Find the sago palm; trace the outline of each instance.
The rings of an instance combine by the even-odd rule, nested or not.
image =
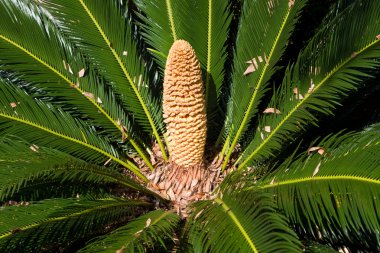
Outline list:
[[[1,0],[0,9],[0,252],[291,252],[380,251],[380,125],[375,123],[358,132],[341,131],[324,136],[314,135],[322,119],[330,118],[344,97],[354,102],[356,90],[376,84],[380,63],[380,0],[336,1],[312,37],[295,57],[283,57],[292,33],[308,2],[304,0],[128,0]]]

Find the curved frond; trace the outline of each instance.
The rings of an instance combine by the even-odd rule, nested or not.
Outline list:
[[[356,248],[379,249],[380,220],[378,215],[380,211],[380,204],[378,200],[380,196],[380,132],[378,126],[377,129],[364,132],[358,135],[349,136],[342,141],[338,141],[336,136],[318,145],[319,149],[312,154],[304,155],[291,163],[280,166],[279,171],[272,174],[258,181],[253,188],[268,191],[276,196],[278,207],[295,226],[299,233],[311,236],[316,240],[323,240],[337,245],[341,244]]]
[[[274,211],[274,203],[267,195],[259,192],[254,194],[238,193],[224,193],[222,198],[198,202],[194,204],[194,209],[190,218],[188,226],[189,226],[188,237],[194,249],[194,252],[266,252],[301,252],[300,244],[295,235],[288,227],[283,217]]]
[[[34,151],[26,152],[21,152],[19,148],[16,153],[10,154],[4,149],[4,153],[7,157],[0,155],[0,202],[10,199],[14,200],[19,197],[23,200],[33,200],[50,197],[60,197],[66,194],[71,194],[71,196],[94,193],[107,189],[111,186],[115,187],[117,185],[136,191],[142,192],[152,196],[156,196],[156,194],[148,190],[128,177],[117,172],[113,169],[95,166],[78,160],[65,154],[41,148],[37,155]],[[20,160],[19,156],[25,156],[26,158]],[[0,144],[1,149],[5,146]]]
[[[283,82],[283,86],[274,97],[269,106],[277,109],[280,113],[269,114],[260,121],[256,136],[248,146],[239,161],[239,169],[254,163],[272,157],[283,149],[285,143],[291,142],[299,137],[309,126],[318,122],[317,115],[326,114],[332,114],[332,111],[343,97],[359,87],[364,81],[371,77],[371,72],[380,65],[378,59],[380,55],[380,41],[377,37],[379,33],[380,17],[380,1],[355,1],[354,3],[321,29],[300,55],[296,64],[288,70]]]
[[[121,165],[129,169],[144,180],[144,177],[136,166],[131,162],[121,160],[116,150],[103,138],[97,135],[93,130],[88,128],[85,124],[80,121],[75,119],[70,115],[38,100],[33,99],[22,91],[17,88],[12,86],[0,79],[0,103],[1,107],[0,112],[0,132],[4,135],[12,135],[19,136],[33,144],[49,147],[65,152],[82,159],[99,163],[103,163],[110,159],[116,163]]]
[[[107,225],[131,215],[140,206],[146,206],[146,202],[115,199],[94,200],[94,201],[71,199],[52,199],[35,203],[25,206],[17,206],[1,207],[0,216],[0,246],[1,252],[15,252],[19,251],[26,252],[36,252],[40,251],[42,247],[47,247],[70,240],[76,240],[101,231]]]
[[[151,50],[152,55],[156,58],[160,67],[164,69],[167,55],[170,47],[173,44],[174,40],[181,39],[187,40],[193,47],[200,62],[204,73],[204,83],[206,92],[205,96],[207,107],[207,112],[209,133],[213,133],[212,129],[214,129],[216,124],[215,117],[217,115],[218,101],[224,79],[224,67],[226,59],[226,42],[228,37],[229,27],[231,20],[230,6],[228,1],[205,0],[195,0],[193,1],[179,0],[173,1],[137,1],[137,5],[142,12],[146,15],[138,14],[141,20],[140,25],[143,31],[143,36],[146,41],[155,50]],[[166,14],[161,13],[164,9]]]
[[[181,32],[178,28],[182,19],[179,17],[186,12],[186,5],[185,1],[171,0],[156,0],[148,1],[136,0],[135,3],[142,13],[136,13],[141,20],[139,24],[143,30],[142,35],[147,44],[152,48],[148,49],[157,62],[162,71],[165,69],[166,59],[170,48],[174,42],[182,37]]]
[[[305,249],[304,251],[307,253],[338,253],[338,251],[326,245],[321,244],[314,242],[306,242]]]
[[[216,131],[213,131],[218,123],[217,118],[218,114],[218,104],[221,93],[222,84],[224,83],[224,68],[226,61],[227,54],[226,45],[229,33],[229,28],[232,18],[229,1],[207,0],[195,0],[193,1],[185,1],[180,5],[185,5],[188,10],[186,19],[189,22],[180,23],[184,28],[184,33],[183,37],[192,45],[201,64],[204,74],[205,96],[207,112],[208,133],[209,133],[208,139],[213,137],[210,135],[217,135]]]
[[[113,96],[101,81],[93,77],[92,70],[88,69],[84,60],[74,50],[62,36],[58,30],[53,28],[44,18],[40,17],[42,10],[35,7],[27,3],[19,1],[12,1],[4,0],[0,6],[0,15],[4,18],[0,30],[0,49],[2,52],[0,56],[1,69],[11,71],[13,76],[17,77],[29,82],[29,84],[41,89],[44,96],[51,96],[60,101],[72,106],[80,109],[80,111],[93,119],[105,129],[109,129],[113,132],[120,133],[120,125],[117,124],[117,119],[123,122],[127,121],[126,125],[129,126],[129,119],[113,105],[109,105],[105,102],[109,101],[108,96]],[[78,75],[81,69],[86,70],[85,76]]]
[[[114,90],[120,97],[126,110],[133,114],[134,119],[146,130],[153,133],[166,160],[166,155],[157,127],[160,123],[161,117],[161,110],[156,110],[162,106],[153,98],[149,88],[151,82],[148,80],[147,67],[138,52],[132,29],[129,15],[126,11],[126,6],[116,1],[95,1],[81,0],[71,1],[56,0],[52,1],[42,1],[41,6],[49,11],[53,16],[57,25],[80,50],[86,54],[90,62],[111,84]]]
[[[173,234],[180,221],[180,217],[172,212],[167,212],[160,210],[156,210],[141,216],[136,219],[131,221],[126,225],[105,236],[94,239],[94,241],[78,252],[108,252],[113,253],[119,250],[123,252],[138,252],[143,253],[148,251],[146,250],[151,250],[158,251],[157,248],[162,248],[168,251],[166,244],[169,240],[173,240]]]
[[[260,102],[268,88],[267,87],[270,80],[276,69],[276,65],[280,59],[285,49],[288,40],[298,19],[298,16],[306,1],[244,1],[241,20],[238,30],[236,45],[236,50],[234,58],[231,89],[231,93],[227,109],[227,115],[224,127],[221,133],[225,138],[225,142],[222,153],[226,155],[223,165],[224,170],[236,145],[239,141],[246,130],[252,117],[257,113]]]
[[[41,17],[42,10],[22,1],[6,1],[1,2],[0,9],[0,14],[3,18],[2,25],[0,29],[0,68],[12,72],[12,75],[25,81],[32,85],[41,89],[40,95],[54,97],[53,101],[62,102],[81,112],[118,138],[123,139],[122,135],[127,135],[129,141],[149,166],[152,166],[144,153],[134,139],[129,136],[132,132],[130,119],[115,102],[115,96],[100,79],[94,77],[94,71],[88,68],[87,64],[62,36],[59,31],[49,24],[47,20]],[[85,70],[85,76],[79,76],[80,70]],[[129,130],[125,133],[124,127]]]

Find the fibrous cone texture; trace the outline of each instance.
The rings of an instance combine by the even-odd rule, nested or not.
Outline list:
[[[163,102],[164,118],[167,128],[168,145],[171,161],[180,166],[187,168],[189,167],[202,165],[206,139],[206,114],[204,93],[204,89],[200,64],[192,47],[187,41],[181,40],[176,40],[172,46],[169,52],[166,64],[164,82]]]

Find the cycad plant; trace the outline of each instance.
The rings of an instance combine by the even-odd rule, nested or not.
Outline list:
[[[323,126],[322,119],[329,118],[347,95],[354,102],[363,87],[376,84],[380,63],[380,0],[337,0],[305,46],[293,57],[283,57],[294,29],[308,3],[304,0],[143,0],[1,0],[0,9],[0,252],[337,252],[380,252],[380,125],[375,123],[358,132],[341,131],[317,137],[314,130]]]

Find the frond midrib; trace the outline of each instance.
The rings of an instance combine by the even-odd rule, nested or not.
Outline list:
[[[328,73],[324,79],[322,79],[320,83],[316,84],[314,90],[313,88],[312,92],[306,94],[305,96],[284,118],[268,136],[242,163],[238,166],[238,170],[242,169],[261,149],[261,148],[265,146],[269,141],[277,132],[286,121],[307,101],[309,97],[317,91],[322,85],[328,81],[331,76],[332,76],[347,64],[354,59],[352,56],[350,56],[335,67],[332,71]],[[380,42],[376,39],[355,53],[357,57],[358,56],[371,47]],[[240,160],[239,158],[238,161]]]
[[[206,105],[208,105],[210,89],[210,77],[211,67],[212,47],[211,49],[212,43],[212,8],[213,0],[208,0],[208,23],[207,42],[207,52],[206,75],[206,82],[205,86],[206,88],[205,101],[206,99]]]
[[[165,0],[166,2],[167,9],[169,22],[170,23],[171,33],[172,31],[173,40],[176,41],[177,39],[176,29],[175,26],[174,22],[173,13],[171,2],[171,0]]]
[[[111,45],[110,41],[103,29],[98,22],[93,14],[83,0],[78,0],[91,20],[96,27],[101,36],[114,57],[128,81],[139,101],[151,126],[154,135],[161,150],[164,160],[168,160],[165,149],[162,143],[161,139],[155,126],[153,120],[147,107],[144,102],[144,101],[139,92],[128,71],[124,65],[121,59],[115,50]]]
[[[234,139],[229,148],[223,164],[222,167],[223,171],[226,167],[228,163],[230,157],[239,139],[247,120],[248,120],[249,116],[249,112],[250,112],[255,101],[259,90],[260,89],[268,68],[269,66],[270,61],[276,48],[278,43],[289,17],[292,10],[293,9],[289,8],[284,18],[279,31],[276,37],[270,52],[268,56],[268,59],[265,64],[263,70],[260,75],[260,77],[254,90],[254,92],[251,98],[248,106],[244,114],[244,117],[239,127]],[[224,145],[228,145],[227,141]]]
[[[5,36],[0,34],[0,38],[7,42],[28,55],[35,60],[50,70],[61,78],[73,88],[81,94],[85,93],[79,86],[75,84],[55,68],[27,49],[18,43],[9,38]],[[121,129],[123,131],[122,127],[94,100],[87,96],[83,95],[84,98],[88,100],[91,104],[95,106],[98,111],[102,114],[115,126],[118,131]],[[141,149],[133,139],[126,132],[127,139],[144,160],[148,166],[152,169],[153,168],[146,156]]]
[[[244,228],[239,220],[236,216],[232,211],[230,207],[221,199],[216,197],[215,202],[219,204],[228,215],[233,222],[238,228],[241,233],[244,237],[249,245],[253,253],[258,253],[258,251],[255,245],[252,240],[249,236],[247,232]]]
[[[331,176],[316,176],[304,177],[296,179],[285,180],[273,183],[274,184],[267,184],[259,186],[257,188],[264,189],[278,187],[286,185],[295,184],[299,184],[308,182],[319,181],[345,180],[363,182],[371,184],[380,185],[380,179],[371,178],[362,176],[339,175],[338,175],[335,175]],[[256,187],[251,187],[254,188]]]
[[[28,120],[5,114],[0,112],[0,117],[6,118],[10,120],[19,122],[19,123],[31,126],[40,130],[56,136],[60,138],[68,140],[68,141],[76,143],[90,149],[94,150],[99,153],[108,157],[114,161],[125,167],[129,169],[137,175],[143,180],[147,180],[145,177],[134,164],[127,160],[126,162],[125,162],[111,154],[99,148],[82,141],[77,139],[58,132],[50,129],[46,127],[35,123]]]
[[[75,167],[72,169],[68,169],[68,168],[64,166],[59,166],[61,167],[56,167],[49,169],[39,170],[39,171],[35,173],[31,173],[26,176],[17,179],[16,181],[18,181],[22,180],[29,179],[34,176],[39,176],[42,174],[51,172],[59,170],[65,171],[69,170],[70,171],[82,171],[97,174],[112,180],[116,183],[123,185],[127,187],[132,188],[136,190],[141,190],[140,188],[134,187],[136,186],[130,184],[128,181],[123,179],[123,175],[119,174],[120,175],[114,175],[111,173],[107,173],[107,171],[99,169],[91,168],[88,169],[84,167]],[[1,192],[1,187],[0,190]]]
[[[31,224],[24,226],[18,228],[23,231],[34,228],[34,227],[38,226],[43,223],[50,222],[58,221],[68,219],[77,216],[83,215],[95,211],[107,208],[110,208],[120,206],[130,205],[130,203],[126,202],[121,202],[117,203],[114,203],[106,205],[99,206],[93,207],[95,208],[88,209],[78,212],[76,212],[66,216],[62,216],[58,217],[45,219],[39,222],[35,222]],[[10,231],[4,233],[0,235],[0,239],[2,239],[9,236],[13,234],[13,233],[14,232]],[[133,204],[146,205],[149,203],[143,202],[137,202]],[[104,200],[108,200],[106,199],[101,199]]]

